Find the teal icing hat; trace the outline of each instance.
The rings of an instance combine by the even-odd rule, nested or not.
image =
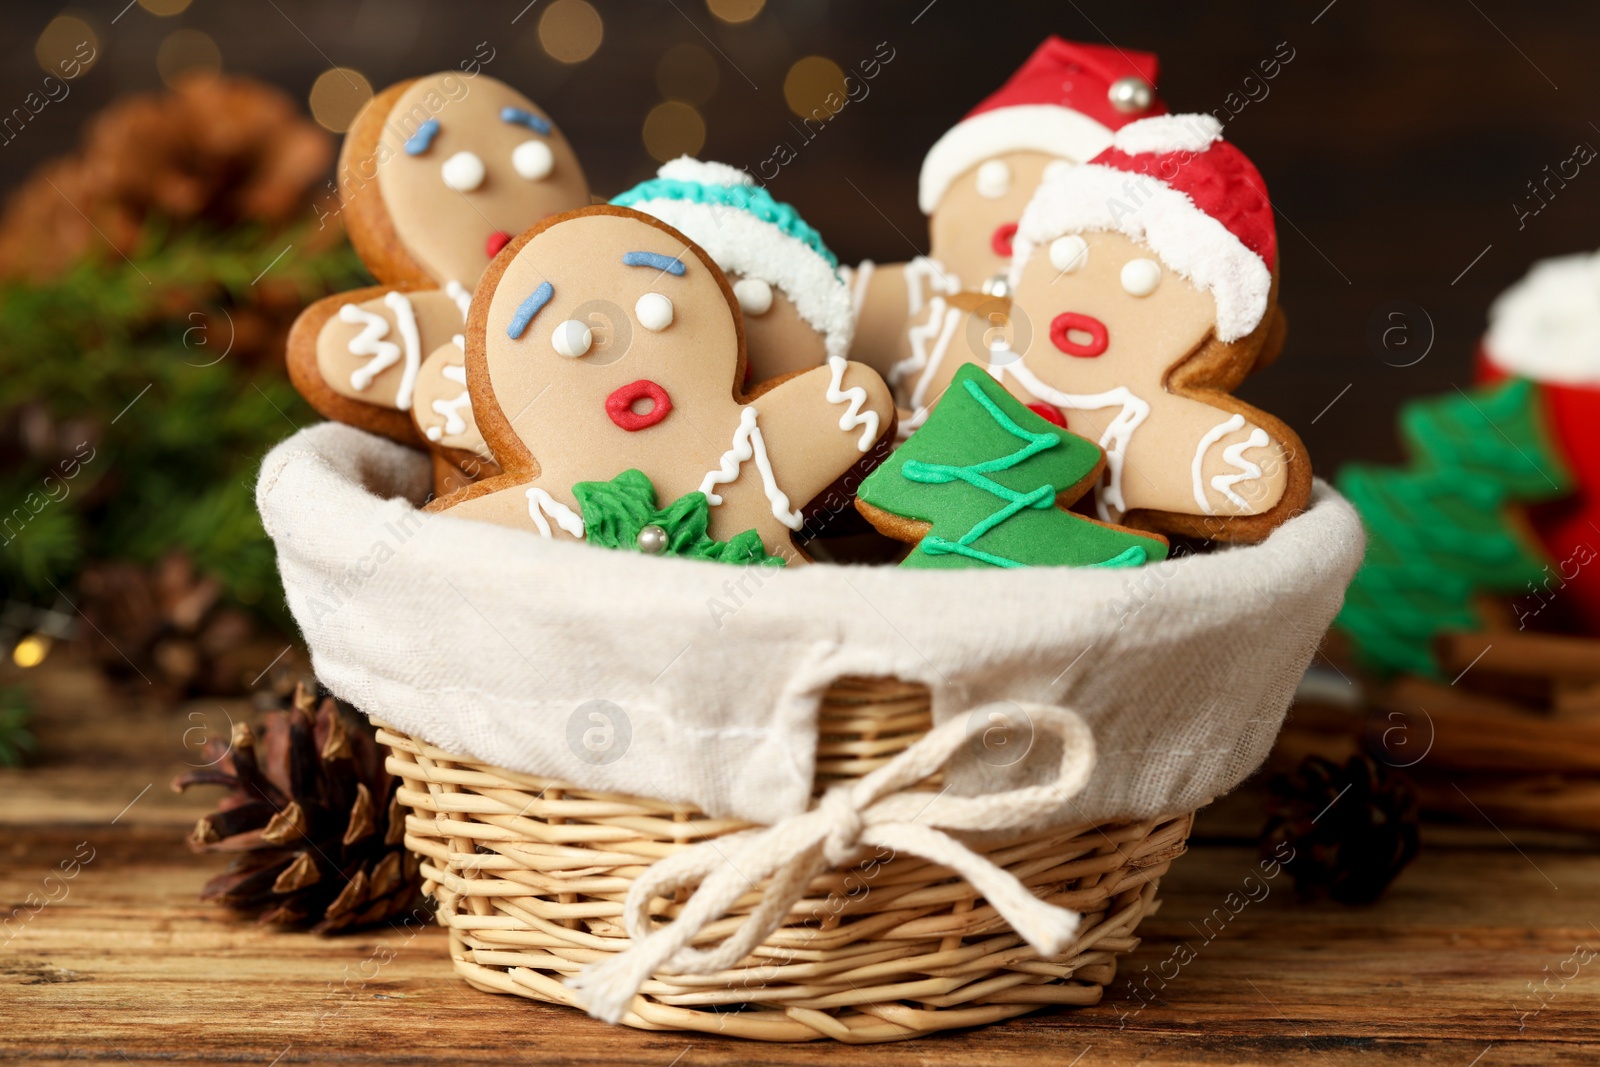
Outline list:
[[[837,260],[817,231],[803,220],[793,206],[777,201],[745,172],[724,164],[697,160],[684,156],[663,165],[656,176],[611,199],[614,205],[631,207],[664,221],[701,246],[724,271],[759,280],[784,291],[804,321],[824,337],[829,357],[845,357],[853,337],[854,315],[849,290],[836,273]]]

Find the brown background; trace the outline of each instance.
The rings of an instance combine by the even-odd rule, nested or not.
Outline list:
[[[1568,158],[1579,141],[1600,147],[1600,10],[1591,0],[1455,0],[1235,2],[1072,0],[1036,4],[946,0],[771,0],[755,21],[734,27],[712,18],[702,0],[592,0],[605,21],[605,41],[590,60],[568,68],[545,56],[536,37],[541,0],[514,23],[527,1],[448,3],[407,0],[200,0],[174,19],[95,0],[77,9],[97,25],[105,52],[98,65],[0,152],[0,185],[12,185],[33,163],[71,147],[85,118],[117,93],[160,86],[154,59],[160,41],[178,25],[200,28],[217,40],[225,69],[270,80],[303,101],[316,75],[335,63],[360,69],[379,88],[399,78],[453,65],[487,40],[497,53],[487,71],[533,94],[566,127],[599,193],[614,194],[654,169],[639,136],[644,116],[661,98],[654,73],[662,51],[685,41],[720,51],[718,88],[702,109],[709,132],[703,155],[755,169],[781,138],[800,150],[770,187],[799,206],[844,259],[903,259],[926,235],[914,198],[920,156],[940,133],[998,84],[1047,33],[1160,52],[1164,95],[1175,109],[1209,110],[1223,106],[1254,67],[1287,41],[1296,57],[1229,126],[1229,133],[1260,165],[1278,208],[1291,339],[1284,360],[1243,391],[1299,428],[1324,476],[1350,458],[1394,459],[1393,409],[1403,397],[1445,390],[1470,379],[1470,354],[1491,299],[1537,258],[1600,246],[1600,167],[1588,167],[1520,230],[1514,206],[1545,167]],[[802,55],[825,54],[847,70],[882,41],[896,51],[863,100],[849,105],[804,147],[782,95],[784,72]],[[6,111],[40,83],[32,44],[57,4],[2,4],[0,103]],[[1386,351],[1373,339],[1385,325],[1403,327],[1389,336],[1410,346]],[[1430,331],[1437,335],[1425,360],[1401,369],[1426,347]]]

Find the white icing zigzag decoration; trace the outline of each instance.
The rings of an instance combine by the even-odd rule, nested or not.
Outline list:
[[[789,500],[776,484],[774,473],[757,422],[756,407],[747,406],[742,409],[740,423],[735,433],[731,448],[720,457],[718,469],[707,473],[699,488],[711,506],[721,505],[723,497],[712,492],[715,486],[733,482],[738,477],[743,463],[754,458],[761,478],[764,492],[771,506],[774,517],[793,530],[800,530],[804,524],[800,512],[791,510]]]
[[[389,322],[380,315],[366,310],[354,304],[345,304],[339,310],[339,317],[342,322],[363,325],[360,333],[348,343],[348,351],[355,355],[372,357],[367,363],[351,373],[350,381],[353,388],[363,391],[369,388],[376,376],[399,360],[401,347],[392,342],[383,340],[389,332]]]
[[[1211,486],[1242,512],[1249,513],[1249,503],[1232,488],[1240,482],[1259,479],[1263,473],[1261,467],[1245,458],[1243,453],[1248,449],[1265,447],[1271,442],[1263,428],[1252,426],[1252,431],[1246,440],[1233,444],[1223,451],[1223,460],[1241,473],[1216,475],[1211,480]],[[1235,413],[1232,417],[1208,431],[1200,440],[1192,464],[1192,485],[1197,505],[1208,515],[1216,514],[1206,494],[1202,469],[1204,457],[1212,446],[1224,437],[1245,427],[1246,423],[1243,415]]]
[[[456,280],[446,281],[445,293],[457,304],[465,324],[468,317],[472,295]]]
[[[912,418],[900,423],[899,438],[906,438],[926,421],[930,406],[926,395],[929,387],[937,375],[957,330],[964,317],[959,309],[949,308],[941,297],[934,297],[930,302],[928,319],[922,324],[909,328],[908,337],[913,355],[891,367],[888,380],[891,384],[920,370],[920,375],[908,398],[913,413]]]
[[[877,438],[879,426],[878,413],[869,411],[863,414],[862,409],[868,399],[867,391],[859,385],[848,390],[842,389],[844,375],[848,366],[848,361],[836,355],[828,358],[830,381],[825,397],[830,404],[850,403],[850,407],[840,419],[838,425],[843,432],[858,426],[865,426],[858,443],[858,451],[865,453]]]
[[[467,427],[460,410],[470,405],[470,396],[466,388],[466,372],[463,366],[448,365],[442,368],[441,373],[444,378],[463,386],[463,391],[451,400],[437,399],[432,402],[431,409],[445,420],[443,427],[433,426],[428,428],[427,435],[430,440],[439,441],[445,435],[458,435],[464,433]]]
[[[348,344],[348,350],[354,355],[371,357],[366,364],[351,373],[351,386],[360,391],[367,390],[378,375],[399,361],[403,347],[385,339],[390,325],[382,316],[353,304],[346,304],[339,309],[339,318],[344,322],[362,325],[362,330]],[[384,298],[385,305],[394,312],[403,344],[404,366],[394,405],[399,410],[409,410],[420,360],[420,344],[413,306],[404,293],[390,292]]]
[[[555,520],[560,528],[580,540],[585,536],[585,527],[582,518],[570,508],[556,500],[543,488],[531,487],[526,490],[529,516],[542,536],[548,538],[554,536],[546,516]]]

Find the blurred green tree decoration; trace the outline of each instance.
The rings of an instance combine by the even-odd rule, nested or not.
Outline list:
[[[1499,384],[1411,402],[1402,409],[1398,424],[1412,462],[1405,468],[1351,465],[1340,471],[1337,484],[1361,513],[1369,541],[1365,562],[1355,578],[1336,623],[1365,667],[1383,676],[1399,673],[1440,676],[1431,642],[1441,631],[1481,629],[1475,598],[1488,594],[1517,594],[1546,579],[1548,561],[1522,515],[1520,506],[1559,499],[1571,493],[1575,483],[1548,429],[1532,382],[1513,378]]]
[[[283,368],[283,342],[297,312],[319,296],[367,283],[365,273],[337,225],[319,222],[311,202],[333,158],[332,141],[277,90],[248,80],[207,75],[189,79],[169,92],[123,97],[91,120],[78,153],[43,165],[11,194],[0,222],[0,599],[39,604],[67,596],[87,611],[78,577],[90,562],[118,561],[145,568],[159,585],[158,567],[173,549],[191,559],[199,580],[221,583],[221,601],[279,629],[289,628],[271,552],[253,507],[253,476],[263,452],[314,416],[290,386]]]

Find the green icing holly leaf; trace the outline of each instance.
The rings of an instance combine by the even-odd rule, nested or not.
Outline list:
[[[647,526],[658,526],[667,534],[667,545],[660,554],[742,565],[753,564],[783,566],[783,559],[768,554],[756,530],[743,531],[727,542],[717,542],[709,536],[709,504],[703,492],[688,493],[661,510],[657,508],[654,486],[644,473],[630,468],[608,482],[578,482],[572,487],[585,525],[587,542],[609,548],[638,552],[639,533]]]
[[[1084,518],[1057,506],[1063,494],[1087,488],[1084,482],[1102,462],[1098,445],[1054,426],[1026,408],[980,368],[969,364],[960,369],[927,422],[862,483],[858,498],[879,510],[927,524],[931,527],[902,565],[923,568],[1015,567],[1028,565],[1133,566],[1166,558],[1167,547],[1163,539]]]

